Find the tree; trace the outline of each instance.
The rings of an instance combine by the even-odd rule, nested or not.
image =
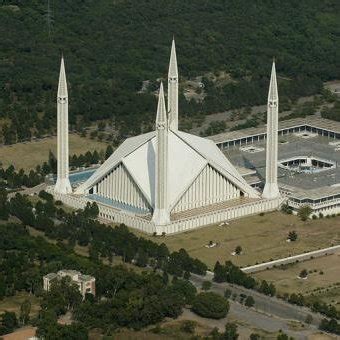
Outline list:
[[[276,289],[273,283],[268,284],[266,280],[262,280],[259,289],[258,287],[258,291],[266,295],[273,296],[275,295],[276,291]]]
[[[197,291],[196,287],[190,282],[186,280],[177,279],[172,285],[170,288],[171,289],[181,296],[181,297],[185,304],[187,304],[191,305],[193,302],[195,298]]]
[[[111,155],[113,152],[113,147],[110,145],[108,145],[105,153],[105,159],[108,159]]]
[[[300,218],[302,221],[306,221],[308,219],[312,212],[313,211],[311,207],[307,205],[300,207],[298,210],[297,214]]]
[[[82,297],[80,293],[77,285],[73,283],[69,277],[65,277],[60,280],[54,280],[49,291],[45,293],[42,305],[45,308],[54,311],[56,315],[60,315],[64,314],[67,310],[72,310],[82,302]]]
[[[210,289],[212,285],[211,281],[203,281],[202,284],[202,290],[206,291],[210,290]]]
[[[245,306],[249,307],[253,307],[255,305],[255,301],[253,297],[251,296],[247,296],[246,300],[245,301]]]
[[[240,255],[242,252],[242,247],[238,245],[235,249],[235,253],[236,255]]]
[[[186,321],[183,321],[180,328],[183,332],[191,334],[194,334],[197,323],[194,321],[188,320],[184,320]]]
[[[232,291],[230,289],[226,288],[224,293],[224,297],[227,299],[229,299],[231,297],[232,293]]]
[[[304,269],[300,272],[299,277],[302,278],[307,278],[308,274],[308,271],[305,269]]]
[[[259,334],[255,333],[251,333],[250,336],[249,340],[260,340],[261,338]]]
[[[228,282],[238,284],[250,289],[254,288],[256,285],[255,279],[245,273],[239,268],[229,261],[225,261],[225,265],[222,265],[217,261],[214,268],[214,282]]]
[[[9,216],[9,205],[7,200],[8,196],[7,194],[7,190],[3,188],[0,188],[0,219],[3,220],[7,220]]]
[[[295,232],[297,231],[290,231],[288,235],[288,239],[292,242],[296,241],[298,237],[297,233]]]
[[[237,327],[236,323],[227,323],[225,326],[225,332],[222,334],[221,339],[226,340],[237,340],[239,336],[239,335],[237,332]]]
[[[26,325],[29,320],[29,317],[31,309],[31,305],[30,301],[26,299],[21,305],[20,308],[20,315],[19,319],[22,325]]]
[[[15,313],[14,312],[10,312],[6,311],[1,315],[2,325],[2,326],[0,329],[0,334],[3,334],[10,333],[17,328],[18,324],[17,318]]]
[[[209,318],[218,319],[224,318],[227,314],[229,310],[229,304],[227,300],[221,296],[215,293],[211,292],[207,292],[205,293],[201,293],[197,295],[192,306],[192,310],[197,314],[203,317]]]
[[[277,340],[289,340],[289,339],[288,335],[281,331],[280,331],[277,337]]]

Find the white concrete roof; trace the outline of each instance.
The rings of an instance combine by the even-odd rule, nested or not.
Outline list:
[[[208,163],[237,186],[251,197],[257,197],[258,195],[255,190],[250,187],[230,162],[212,141],[204,138],[199,137],[178,131],[175,132],[169,131],[168,140],[168,178],[169,206],[174,206],[204,168]],[[77,189],[76,193],[84,193],[86,189],[91,187],[119,164],[123,163],[129,173],[141,191],[152,207],[154,207],[155,193],[155,170],[156,136],[154,131],[149,133],[127,139],[96,172],[83,184]]]

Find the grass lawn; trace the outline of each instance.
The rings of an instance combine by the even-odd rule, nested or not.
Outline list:
[[[41,140],[24,143],[18,143],[13,145],[1,146],[0,149],[0,160],[4,167],[6,167],[12,164],[18,169],[22,168],[26,170],[35,168],[38,164],[42,164],[43,162],[48,160],[48,156],[50,149],[56,156],[57,144],[57,137],[49,137]],[[103,142],[99,142],[88,138],[84,138],[76,134],[70,134],[69,137],[70,151],[70,155],[83,153],[96,150],[99,151],[103,150],[105,151],[108,144]]]
[[[0,314],[1,314],[5,311],[15,312],[19,317],[20,311],[20,307],[23,302],[27,299],[31,302],[31,311],[30,315],[31,317],[37,315],[39,310],[40,310],[39,300],[36,296],[32,295],[27,294],[29,293],[24,292],[20,292],[15,295],[16,296],[7,297],[2,300],[0,300]]]
[[[199,258],[212,269],[217,260],[221,262],[230,260],[237,265],[242,266],[252,265],[258,263],[310,251],[340,243],[340,217],[319,219],[305,222],[300,221],[296,216],[284,214],[280,212],[272,212],[259,217],[259,215],[232,221],[226,226],[219,226],[215,225],[175,235],[171,235],[164,237],[155,237],[134,231],[135,233],[160,243],[164,242],[172,251],[182,248],[186,249],[191,256]],[[286,242],[288,234],[290,230],[295,230],[298,235],[298,240],[294,242]],[[232,256],[231,254],[239,244],[243,248],[243,253],[239,256]],[[218,246],[211,248],[205,247],[211,241],[216,242]]]

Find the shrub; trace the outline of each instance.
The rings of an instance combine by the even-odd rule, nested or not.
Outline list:
[[[195,331],[196,326],[196,322],[191,320],[185,320],[181,325],[180,329],[184,332],[186,333],[193,334]]]
[[[231,297],[232,293],[232,291],[230,289],[226,288],[224,293],[224,297],[227,299],[229,299]]]
[[[298,236],[296,232],[297,231],[290,231],[288,235],[288,239],[293,242],[297,240]]]
[[[218,319],[224,318],[227,314],[229,310],[229,304],[227,300],[223,297],[219,295],[212,292],[205,292],[197,295],[192,306],[192,311],[199,315],[203,317],[209,318]]]
[[[206,291],[210,290],[210,289],[212,285],[211,281],[203,281],[202,284],[202,290]]]
[[[304,269],[300,272],[299,277],[302,278],[307,278],[308,274],[307,270],[305,269]]]
[[[245,306],[249,307],[253,307],[255,303],[255,301],[253,297],[252,296],[248,296],[245,301]]]
[[[236,255],[240,255],[242,252],[242,247],[241,246],[237,246],[235,249],[235,253]]]
[[[310,206],[306,205],[307,206],[303,206],[298,209],[298,213],[297,214],[300,218],[302,221],[306,221],[308,219],[312,212],[312,208]]]
[[[248,339],[253,340],[260,340],[261,339],[260,335],[256,333],[252,333],[251,335],[250,333],[250,338]]]
[[[312,315],[309,314],[306,316],[305,323],[310,324],[312,323],[313,319]]]

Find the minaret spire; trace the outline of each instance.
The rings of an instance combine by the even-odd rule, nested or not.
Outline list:
[[[161,82],[159,93],[156,123],[156,136],[157,144],[156,148],[155,171],[156,176],[155,191],[155,200],[153,217],[152,219],[155,224],[157,233],[160,234],[162,226],[170,223],[170,218],[168,208],[168,125],[164,95],[163,85]]]
[[[269,199],[276,198],[280,196],[277,180],[278,156],[278,108],[279,102],[277,84],[275,64],[275,59],[272,65],[272,69],[269,90],[268,96],[267,117],[267,138],[266,161],[266,179],[265,186],[263,192],[263,197]]]
[[[177,60],[175,42],[173,38],[172,43],[171,54],[170,59],[168,77],[168,101],[169,123],[169,128],[174,131],[178,130],[178,89],[179,85],[178,74]]]
[[[64,59],[62,55],[61,62],[59,80],[58,88],[57,101],[57,163],[58,161],[57,170],[57,179],[56,184],[54,189],[56,193],[65,194],[72,192],[72,188],[69,179],[69,155],[68,132],[68,95]]]

